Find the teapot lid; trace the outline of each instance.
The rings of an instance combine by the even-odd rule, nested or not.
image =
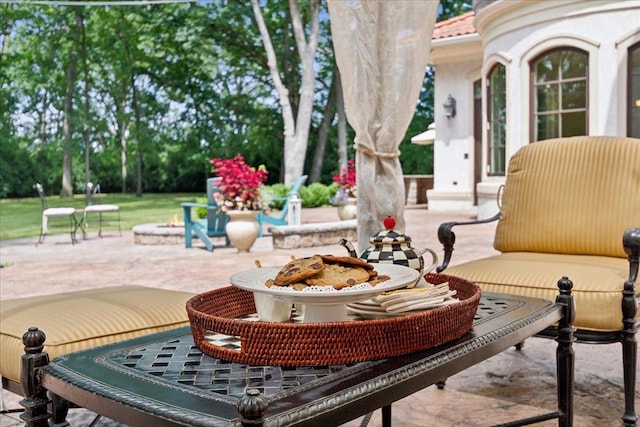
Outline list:
[[[377,233],[370,239],[370,243],[383,243],[387,244],[400,243],[406,243],[411,242],[411,238],[409,236],[399,233],[393,229],[396,223],[395,219],[389,215],[388,215],[384,222],[385,229]]]

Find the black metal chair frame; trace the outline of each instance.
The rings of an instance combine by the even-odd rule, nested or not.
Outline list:
[[[629,273],[628,278],[624,283],[621,308],[621,329],[617,331],[603,332],[577,329],[574,335],[577,342],[591,344],[602,344],[621,343],[623,356],[623,371],[625,402],[625,409],[622,420],[626,427],[636,426],[638,419],[635,409],[635,395],[637,371],[637,343],[636,332],[640,324],[640,319],[636,319],[639,297],[635,286],[638,276],[640,261],[640,228],[634,228],[624,231],[622,242],[629,261]],[[450,263],[456,240],[456,236],[452,229],[457,226],[480,224],[492,222],[500,219],[501,215],[499,213],[493,217],[483,220],[463,222],[449,222],[441,224],[438,229],[438,239],[443,245],[444,253],[443,264],[435,269],[439,273],[444,271]],[[557,330],[548,327],[536,336],[557,339]],[[518,349],[522,348],[522,344],[518,344]]]

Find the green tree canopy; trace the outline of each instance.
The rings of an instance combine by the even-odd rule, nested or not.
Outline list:
[[[1,4],[0,79],[0,197],[33,196],[33,182],[42,182],[50,195],[61,191],[64,173],[69,173],[73,192],[81,193],[87,180],[100,184],[103,191],[145,192],[204,191],[205,178],[211,174],[210,158],[229,158],[241,153],[250,165],[268,167],[270,184],[283,181],[283,120],[278,95],[269,76],[267,56],[248,0],[135,6],[88,7],[9,3]],[[315,90],[304,172],[318,165],[320,182],[328,183],[339,169],[335,96],[330,98],[335,71],[327,5],[321,2],[319,43],[315,59]],[[289,90],[293,108],[297,112],[301,82],[300,65],[287,0],[269,0],[262,11],[273,42],[282,79]],[[410,137],[425,130],[433,118],[433,73],[428,71],[416,114],[401,148],[404,173],[431,173],[432,153],[410,143]],[[441,19],[469,10],[470,1],[441,1]],[[308,18],[309,8],[305,1],[299,2],[302,17]],[[316,151],[319,141],[327,145]]]

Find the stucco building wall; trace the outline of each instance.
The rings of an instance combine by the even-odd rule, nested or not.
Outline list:
[[[576,47],[588,52],[588,135],[626,135],[627,61],[627,48],[640,40],[640,0],[612,1],[586,0],[551,0],[534,2],[521,0],[499,0],[475,4],[475,15],[473,19],[474,32],[432,40],[431,63],[436,69],[435,92],[435,108],[436,136],[434,144],[434,188],[428,192],[429,210],[467,209],[473,206],[475,190],[477,194],[478,218],[487,218],[498,212],[497,194],[504,180],[504,176],[489,176],[486,171],[488,138],[487,126],[486,75],[497,62],[505,66],[507,85],[507,114],[506,155],[507,161],[518,149],[530,142],[530,74],[529,62],[541,53],[560,46]],[[475,112],[482,115],[482,148],[479,153],[474,153],[473,118],[473,82],[481,78],[483,97],[481,111]],[[442,105],[450,93],[457,99],[457,114],[455,118],[446,119]],[[474,155],[480,155],[480,182],[474,184]]]

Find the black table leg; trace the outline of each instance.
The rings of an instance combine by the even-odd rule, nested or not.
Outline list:
[[[241,426],[261,427],[264,423],[264,418],[268,405],[268,400],[258,389],[252,388],[246,389],[246,391],[244,396],[238,401],[237,405],[238,413],[240,417]]]
[[[567,277],[563,277],[558,283],[560,293],[555,302],[563,305],[564,314],[558,325],[558,336],[556,340],[558,343],[556,354],[557,374],[558,408],[559,415],[558,422],[559,427],[571,427],[573,423],[574,370],[575,368],[575,358],[574,351],[572,346],[575,341],[573,322],[575,318],[575,302],[571,293],[573,283]]]
[[[381,408],[382,418],[382,426],[385,427],[391,427],[392,425],[391,412],[391,404],[384,406]]]
[[[557,387],[558,410],[553,412],[492,426],[495,427],[518,427],[538,423],[557,418],[559,427],[573,427],[574,368],[575,364],[573,345],[575,341],[573,322],[575,318],[575,302],[571,292],[573,284],[566,276],[558,281],[559,294],[555,302],[562,306],[563,316],[558,323],[558,335],[556,339],[558,345],[556,353]]]

